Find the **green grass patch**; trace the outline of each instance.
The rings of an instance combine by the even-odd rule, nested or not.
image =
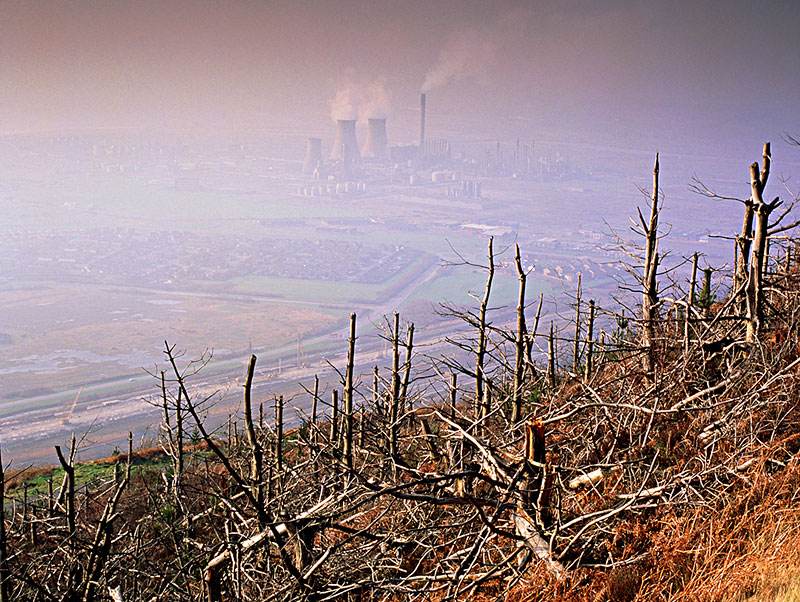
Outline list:
[[[9,487],[9,496],[18,499],[23,499],[25,483],[28,487],[28,495],[29,499],[48,495],[49,482],[52,478],[54,490],[58,491],[64,478],[65,473],[62,467],[35,468],[34,473],[27,479],[24,471]],[[102,461],[82,463],[75,463],[75,484],[76,488],[113,479],[116,462],[109,458]],[[171,461],[162,453],[149,454],[145,456],[139,455],[134,452],[132,463],[132,474],[139,474],[153,470],[162,470],[171,465]],[[124,456],[120,456],[119,462],[123,471],[125,464]]]
[[[440,276],[422,285],[409,296],[408,301],[427,301],[435,303],[445,302],[461,306],[477,306],[478,302],[469,294],[481,296],[486,282],[486,271],[478,268],[455,266],[443,270]],[[504,306],[509,307],[516,306],[518,290],[518,281],[515,273],[508,271],[500,271],[495,274],[490,305],[494,307]],[[534,302],[542,292],[547,298],[561,291],[558,284],[549,279],[529,277],[526,286],[528,304]]]
[[[371,302],[377,299],[382,289],[381,285],[360,283],[313,280],[263,276],[247,276],[231,280],[234,292],[246,294],[268,294],[276,297],[295,300],[325,303],[338,303],[364,301]]]
[[[234,293],[272,295],[276,297],[305,302],[334,303],[375,303],[393,294],[404,290],[406,286],[413,285],[413,280],[432,265],[433,258],[429,255],[420,255],[404,269],[382,283],[367,283],[261,276],[248,276],[234,279],[229,282]]]

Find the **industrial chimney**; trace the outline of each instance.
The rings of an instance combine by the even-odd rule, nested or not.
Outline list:
[[[368,133],[366,143],[363,150],[364,157],[374,159],[383,159],[387,158],[388,152],[388,146],[386,126],[386,118],[368,118]]]
[[[420,134],[419,145],[421,153],[424,149],[425,140],[426,120],[426,94],[422,93],[420,96]]]
[[[305,155],[303,166],[303,174],[312,174],[317,168],[321,168],[322,164],[322,142],[320,138],[311,137],[307,139]]]
[[[340,161],[347,167],[358,160],[360,157],[356,136],[356,120],[337,120],[337,128],[336,135],[331,155],[331,160]]]

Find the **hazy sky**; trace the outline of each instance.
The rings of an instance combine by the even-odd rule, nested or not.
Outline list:
[[[477,137],[539,136],[643,145],[660,141],[685,145],[760,140],[788,131],[800,132],[800,3],[741,1],[695,2],[502,2],[438,0],[434,2],[318,1],[264,2],[150,1],[51,2],[4,0],[0,1],[0,132],[124,127],[147,130],[246,132],[291,127],[305,133],[329,127],[331,98],[349,86],[361,92],[377,81],[389,98],[390,136],[413,140],[418,92],[427,79],[439,80],[429,96],[432,134],[447,134],[457,128]]]

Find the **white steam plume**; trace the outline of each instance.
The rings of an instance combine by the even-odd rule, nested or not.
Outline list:
[[[361,82],[355,82],[351,76],[346,82],[339,86],[334,97],[330,100],[331,112],[331,119],[336,120],[356,120],[359,116],[369,118],[387,118],[390,111],[391,98],[383,79],[377,79],[368,84]]]
[[[440,53],[437,61],[426,74],[421,90],[425,93],[454,81],[483,74],[494,61],[496,53],[496,45],[483,33],[474,29],[466,29],[451,33]]]
[[[353,120],[357,119],[359,106],[359,96],[355,88],[350,85],[339,88],[330,103],[331,107],[331,118],[334,120]]]
[[[363,113],[367,118],[387,118],[390,112],[391,98],[383,79],[379,79],[374,81],[367,86],[364,94]]]

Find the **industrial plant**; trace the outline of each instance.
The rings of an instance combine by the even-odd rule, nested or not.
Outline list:
[[[436,123],[429,124],[428,109],[428,93],[420,93],[419,98],[419,124],[414,143],[394,143],[389,135],[390,120],[386,115],[376,116],[355,114],[346,119],[334,119],[332,131],[322,132],[306,140],[302,169],[303,180],[295,185],[296,195],[303,197],[317,197],[363,195],[374,185],[390,185],[412,187],[419,193],[421,189],[448,199],[477,200],[483,197],[483,180],[489,178],[505,178],[539,180],[560,179],[581,175],[561,154],[536,156],[534,141],[526,142],[516,139],[515,143],[503,145],[500,141],[473,141],[466,137],[454,141],[446,137],[430,136],[429,131],[436,132]],[[322,150],[326,140],[331,144],[327,151]],[[364,142],[360,143],[359,136],[363,136]]]

